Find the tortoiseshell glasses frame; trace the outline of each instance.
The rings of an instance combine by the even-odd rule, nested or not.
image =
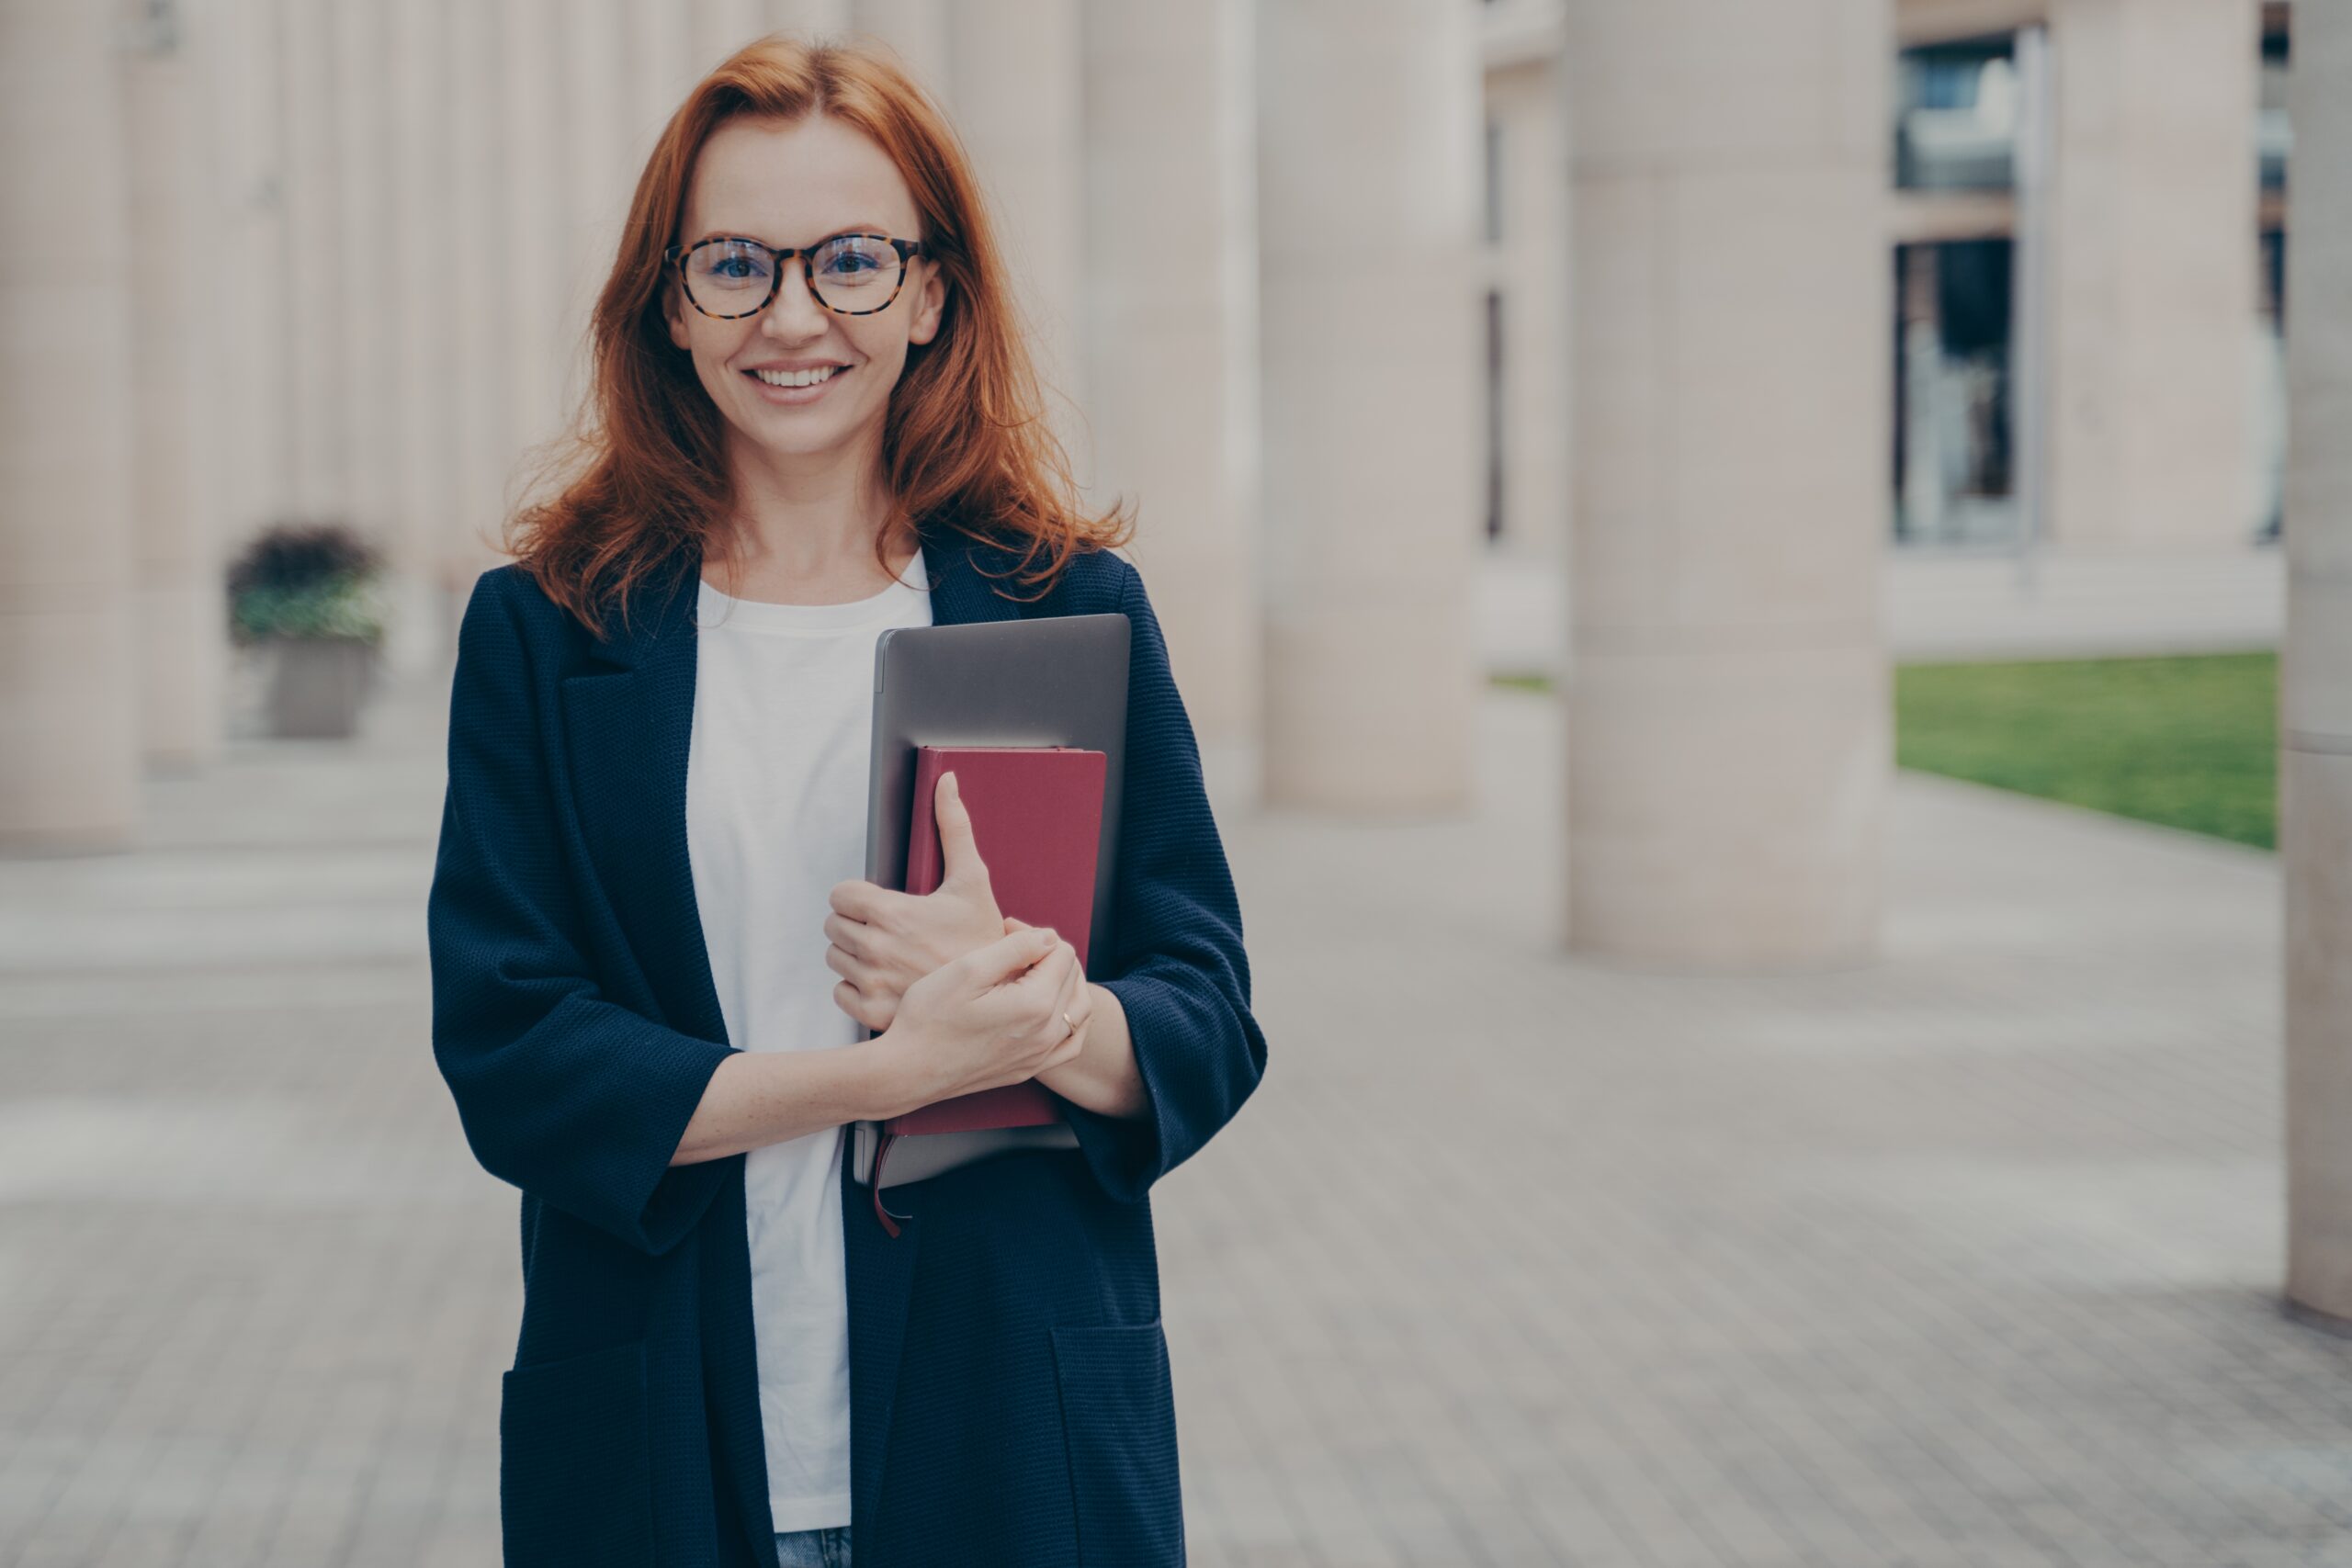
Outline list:
[[[757,314],[773,301],[781,288],[785,262],[798,256],[810,295],[822,308],[842,315],[870,315],[888,309],[903,288],[910,259],[925,254],[922,243],[871,232],[851,231],[831,235],[807,247],[777,248],[743,236],[714,235],[691,246],[671,245],[663,251],[664,261],[676,267],[689,304],[700,313],[714,320],[741,320]],[[862,240],[890,247],[898,258],[897,276],[888,299],[865,309],[845,309],[828,299],[815,273],[814,257],[820,253],[850,240]],[[769,286],[763,297],[750,309],[724,313],[708,308],[695,296],[690,261],[695,253],[714,245],[740,246],[763,254],[769,258]]]

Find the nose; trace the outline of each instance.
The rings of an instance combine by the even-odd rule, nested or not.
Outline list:
[[[784,341],[801,342],[821,334],[827,328],[829,312],[814,299],[803,269],[796,261],[786,264],[776,296],[763,315],[761,329],[763,334]]]

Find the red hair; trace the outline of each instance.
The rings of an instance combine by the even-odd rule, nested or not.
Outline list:
[[[664,324],[665,247],[677,239],[695,157],[717,127],[741,116],[794,121],[815,112],[831,115],[876,141],[901,172],[922,217],[921,242],[947,283],[943,322],[931,343],[912,345],[889,400],[881,450],[884,485],[899,513],[876,538],[876,556],[888,571],[889,545],[922,518],[1022,552],[1009,576],[1043,594],[1073,553],[1124,544],[1133,525],[1117,508],[1098,518],[1082,509],[1064,450],[1045,423],[1041,385],[1018,325],[1008,276],[969,164],[951,127],[921,87],[883,54],[777,34],[747,44],[701,80],[668,122],[639,178],[613,268],[591,314],[589,395],[545,471],[561,480],[552,497],[523,505],[505,524],[505,546],[546,594],[600,636],[603,613],[684,547],[702,548],[732,509],[731,479],[722,455],[725,422]]]

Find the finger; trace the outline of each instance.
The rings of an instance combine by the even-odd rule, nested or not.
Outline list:
[[[823,931],[832,944],[862,962],[870,964],[876,960],[872,941],[872,927],[835,913],[827,917],[823,923]]]
[[[891,900],[908,896],[883,888],[869,881],[854,879],[835,884],[829,896],[829,903],[832,912],[849,919],[870,925],[876,923]]]
[[[986,882],[989,871],[980,857],[969,815],[960,797],[960,787],[952,771],[941,775],[934,792],[934,811],[943,854],[943,882],[966,881]]]
[[[882,977],[878,970],[836,945],[826,950],[825,960],[828,966],[852,985],[865,991],[877,991],[884,988],[876,983]]]
[[[1052,954],[1059,941],[1049,929],[1031,928],[1011,932],[954,961],[964,969],[966,979],[980,989],[1000,986],[1029,971]]]
[[[1026,994],[1028,1006],[1060,1005],[1054,999],[1061,997],[1067,987],[1071,971],[1075,968],[1075,951],[1069,944],[1056,939],[1050,950],[1027,972],[1013,982],[1014,987]],[[1024,936],[1048,934],[1042,931],[1019,933]]]
[[[1006,916],[1003,919],[1005,929],[1008,932],[1018,930],[1025,930],[1032,929],[1027,922],[1019,919],[1013,917]]]
[[[832,995],[837,1007],[859,1024],[870,1030],[888,1029],[892,1018],[877,998],[870,998],[845,980],[834,987]]]

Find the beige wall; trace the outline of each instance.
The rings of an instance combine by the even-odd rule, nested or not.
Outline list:
[[[2051,22],[2056,103],[2051,269],[2050,537],[2071,549],[2193,549],[2242,545],[2255,525],[2249,491],[2253,355],[2256,348],[2256,155],[2258,8],[2251,0],[2061,0]]]
[[[1486,74],[1486,116],[1499,131],[1502,232],[1488,253],[1493,278],[1503,293],[1504,345],[1501,420],[1504,533],[1498,542],[1512,552],[1555,563],[1565,554],[1566,521],[1566,446],[1558,436],[1566,422],[1568,356],[1566,333],[1567,191],[1566,137],[1555,60],[1536,57],[1491,69]]]

